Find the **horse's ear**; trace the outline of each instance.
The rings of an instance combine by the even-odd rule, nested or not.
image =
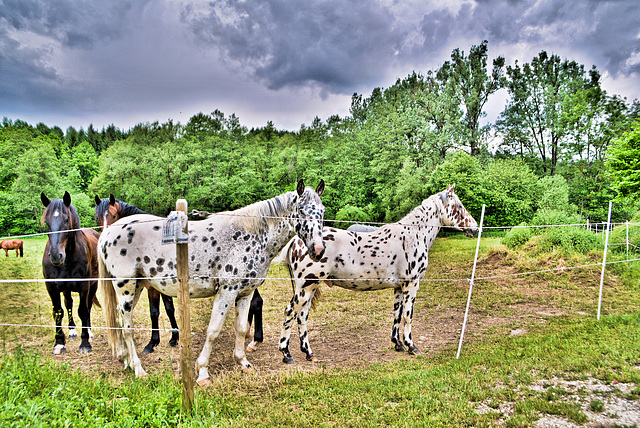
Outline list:
[[[65,193],[63,197],[63,201],[66,206],[69,207],[71,204],[71,197],[68,191],[65,191]]]
[[[448,192],[448,188],[447,190],[440,192],[439,195],[443,204],[445,204],[449,193]]]
[[[96,205],[100,205],[101,201],[101,200],[98,195],[95,195],[95,203]]]
[[[447,192],[450,194],[453,194],[454,192],[455,187],[455,183],[447,188]]]
[[[48,206],[50,203],[51,202],[49,198],[47,198],[45,194],[42,191],[41,193],[41,201],[44,206],[44,207],[48,207]]]
[[[304,192],[305,186],[303,180],[304,179],[300,179],[297,185],[297,192],[299,196],[303,196],[302,195]]]
[[[316,189],[316,193],[317,193],[319,197],[320,195],[321,197],[324,192],[325,188],[325,183],[323,179],[321,179]]]
[[[115,206],[116,202],[115,196],[112,194],[110,194],[109,200],[109,204],[113,206]]]

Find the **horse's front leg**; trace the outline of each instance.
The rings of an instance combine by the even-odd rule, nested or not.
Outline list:
[[[215,297],[210,322],[207,329],[207,333],[203,349],[200,354],[196,362],[195,369],[198,374],[197,383],[201,386],[209,386],[212,382],[209,380],[208,365],[213,341],[217,338],[222,328],[230,307],[234,303],[235,297],[227,288],[218,292]]]
[[[315,293],[319,286],[319,282],[316,287],[311,287],[301,290],[300,296],[299,296],[302,307],[298,316],[298,325],[301,351],[306,354],[306,360],[313,362],[317,362],[318,360],[314,355],[311,349],[308,335],[307,322],[311,308],[311,304],[314,297]]]
[[[403,295],[403,303],[402,318],[404,325],[403,341],[407,345],[409,354],[418,355],[422,353],[415,345],[412,340],[412,336],[411,332],[412,324],[413,310],[416,297],[419,286],[419,281],[413,281],[408,286],[403,288],[402,297]]]
[[[148,293],[149,307],[151,322],[151,338],[149,342],[143,350],[143,354],[148,354],[154,352],[154,348],[160,343],[159,322],[160,304],[160,297],[161,293],[157,290],[151,287],[147,289]]]
[[[179,334],[178,325],[175,316],[175,306],[174,308],[173,298],[164,294],[161,294],[165,309],[165,311],[168,317],[172,328],[171,337],[169,344],[170,347],[174,347],[178,345],[179,338]]]
[[[55,283],[51,284],[47,283],[47,290],[51,298],[53,309],[53,316],[56,327],[55,328],[55,343],[51,354],[58,355],[66,352],[65,341],[65,336],[62,330],[62,322],[64,313],[62,309],[60,294]]]
[[[235,326],[236,337],[234,353],[234,359],[237,364],[241,366],[242,370],[246,371],[251,368],[251,365],[246,358],[245,349],[245,340],[248,329],[248,315],[253,293],[237,298],[235,304],[236,309]]]
[[[248,319],[249,326],[251,326],[253,319],[254,323],[254,333],[252,341],[247,345],[246,352],[253,352],[257,350],[258,344],[263,342],[264,339],[263,334],[263,319],[262,315],[263,307],[263,300],[259,293],[257,287],[253,294],[250,305]]]
[[[295,281],[294,294],[290,302],[285,310],[285,320],[284,320],[279,343],[279,349],[283,354],[283,362],[287,364],[293,364],[294,360],[290,352],[290,337],[294,322],[299,319],[300,314],[303,309],[304,305],[307,301],[304,297],[308,295],[306,290],[311,287],[315,288],[319,285],[318,281],[309,278],[305,278],[300,281],[304,281],[304,285],[299,281]]]
[[[391,336],[391,340],[395,346],[395,350],[399,352],[403,352],[407,350],[400,339],[399,331],[402,319],[403,307],[403,295],[402,290],[399,286],[398,288],[394,289],[394,305],[393,309],[394,319]]]
[[[71,338],[75,338],[78,336],[75,323],[73,317],[72,311],[73,307],[73,300],[72,296],[71,291],[65,290],[67,291],[63,291],[65,307],[67,311],[68,319],[68,324],[69,328],[68,337]]]

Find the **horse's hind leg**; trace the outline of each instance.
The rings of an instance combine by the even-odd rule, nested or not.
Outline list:
[[[143,350],[143,354],[148,354],[154,352],[154,348],[160,343],[159,322],[160,302],[160,292],[153,288],[148,288],[149,310],[150,310],[151,326],[152,330],[151,334],[151,338],[149,342]]]
[[[138,378],[147,374],[144,370],[137,354],[133,337],[133,321],[132,313],[139,299],[141,292],[144,287],[136,280],[124,280],[117,283],[118,309],[121,315],[121,322],[124,340],[129,355],[125,361],[125,368],[132,368]]]
[[[73,307],[73,299],[70,291],[63,291],[65,307],[67,312],[68,318],[68,326],[69,330],[68,335],[69,338],[75,338],[78,336],[75,323],[73,317],[72,311]]]
[[[264,339],[263,334],[263,319],[262,315],[263,307],[263,300],[259,293],[257,287],[252,297],[249,310],[248,321],[250,327],[253,319],[255,320],[254,327],[254,335],[252,340],[249,344],[246,349],[247,352],[254,352],[257,348],[258,344],[263,342]]]
[[[171,333],[171,338],[169,342],[169,347],[174,347],[178,345],[179,338],[179,334],[178,325],[175,316],[175,309],[173,301],[173,298],[164,294],[161,294],[166,313],[169,319],[172,329]]]
[[[81,342],[79,349],[80,353],[88,353],[92,352],[92,347],[89,341],[90,321],[90,308],[87,301],[92,302],[89,300],[90,288],[90,284],[87,284],[79,294],[79,304],[78,313],[82,323]]]
[[[404,325],[403,341],[407,345],[409,354],[418,355],[422,352],[414,345],[412,338],[412,321],[414,305],[418,289],[418,281],[412,283],[404,289],[403,294],[404,301],[403,302],[402,318]]]
[[[402,318],[403,308],[403,294],[401,288],[396,288],[394,291],[394,307],[393,311],[394,315],[394,321],[392,329],[391,340],[395,346],[395,350],[399,352],[407,351],[403,344],[399,336],[399,331]]]
[[[248,314],[253,294],[236,299],[235,305],[236,309],[235,326],[236,337],[234,353],[234,359],[241,367],[243,371],[245,371],[252,367],[246,358],[245,347],[245,340],[248,329]]]

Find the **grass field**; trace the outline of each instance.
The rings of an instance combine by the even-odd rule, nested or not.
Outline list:
[[[230,319],[216,343],[210,366],[214,387],[196,390],[196,405],[192,415],[181,412],[181,389],[177,379],[177,351],[167,347],[167,332],[157,352],[141,358],[150,376],[138,380],[112,357],[100,326],[105,324],[99,309],[92,316],[96,336],[92,355],[79,355],[76,342],[68,342],[69,352],[61,357],[50,356],[54,333],[51,328],[1,326],[0,396],[7,397],[0,408],[0,426],[195,426],[366,426],[556,426],[561,423],[577,426],[587,423],[604,426],[636,426],[640,418],[640,264],[636,263],[611,264],[606,270],[602,320],[596,320],[601,254],[563,256],[552,252],[538,255],[507,250],[496,236],[483,238],[476,276],[480,278],[474,286],[469,321],[460,360],[455,358],[466,300],[476,241],[459,236],[438,237],[429,255],[430,265],[416,302],[413,337],[425,355],[414,357],[394,352],[390,341],[392,292],[355,293],[336,288],[324,288],[324,295],[309,320],[310,342],[321,362],[309,364],[298,350],[292,348],[295,366],[283,365],[277,347],[283,310],[291,293],[288,280],[269,279],[260,290],[265,300],[265,342],[256,353],[248,355],[256,370],[246,375],[235,369],[231,355],[233,338]],[[50,302],[43,283],[3,283],[0,292],[0,324],[52,325]],[[41,238],[27,239],[24,259],[0,257],[0,278],[41,278],[40,262],[45,241]],[[211,308],[210,299],[192,301],[194,355],[198,355]],[[148,312],[144,296],[135,312],[136,327],[149,327]],[[283,278],[287,276],[282,266],[272,266],[270,278]],[[594,265],[586,268],[542,272],[550,267]],[[149,334],[143,330],[136,335],[139,353]],[[539,270],[529,275],[505,276]],[[610,254],[609,261],[622,256]]]

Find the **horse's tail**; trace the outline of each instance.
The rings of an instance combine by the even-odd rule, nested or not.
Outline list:
[[[118,305],[116,293],[111,279],[107,279],[108,272],[101,257],[98,257],[99,273],[99,277],[98,282],[99,286],[103,291],[103,299],[105,303],[104,311],[105,315],[105,320],[107,328],[107,337],[113,353],[116,356],[119,337],[118,332],[119,327],[117,317],[117,309]]]
[[[20,241],[19,249],[19,253],[20,257],[23,257],[23,248],[24,242],[22,241]]]

